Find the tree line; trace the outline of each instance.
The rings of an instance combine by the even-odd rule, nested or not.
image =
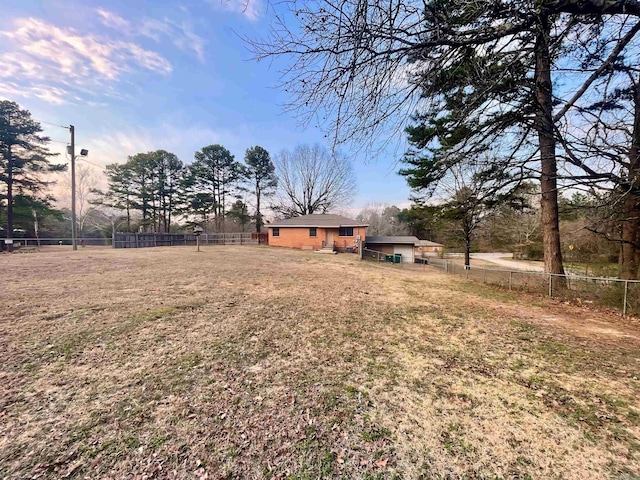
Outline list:
[[[264,225],[264,211],[268,209],[285,218],[314,213],[324,213],[348,202],[355,192],[355,179],[351,163],[347,158],[332,153],[325,147],[300,145],[291,150],[283,150],[273,162],[267,150],[257,145],[246,150],[243,162],[238,161],[223,145],[215,144],[204,147],[195,153],[193,162],[185,165],[175,155],[163,150],[137,154],[128,158],[126,163],[108,165],[105,170],[109,188],[103,191],[95,190],[96,203],[125,213],[127,230],[131,230],[131,217],[134,212],[140,218],[139,227],[146,231],[169,232],[172,224],[172,217],[180,216],[190,224],[199,224],[215,232],[224,232],[230,222],[240,225],[243,230],[251,222],[260,233]]]
[[[516,258],[532,260],[543,260],[544,255],[539,188],[533,181],[521,185],[511,198],[497,203],[488,204],[472,196],[470,187],[464,187],[446,201],[432,204],[414,204],[406,208],[400,208],[394,205],[372,204],[365,207],[355,218],[369,224],[367,235],[414,235],[419,238],[444,244],[448,252],[461,252],[466,254],[466,261],[470,252],[512,252]],[[612,236],[617,235],[615,223],[606,221],[610,214],[596,207],[601,200],[589,194],[574,192],[568,196],[561,194],[559,198],[559,223],[561,236],[564,240],[563,253],[566,268],[570,273],[611,277],[619,274],[620,244],[594,232],[595,228]]]
[[[76,189],[77,228],[81,234],[110,234],[115,231],[169,232],[201,225],[209,232],[245,231],[253,227],[258,233],[264,229],[266,211],[285,217],[327,212],[348,203],[355,193],[355,176],[351,160],[320,145],[299,145],[289,150],[284,149],[273,158],[267,150],[259,146],[248,147],[241,162],[225,146],[214,144],[203,147],[194,154],[193,162],[185,163],[173,153],[163,150],[138,153],[128,157],[125,162],[106,165],[103,182],[80,163],[77,168]],[[68,237],[70,217],[67,207],[60,209],[50,192],[56,175],[66,172],[67,165],[55,162],[56,157],[48,148],[50,139],[42,134],[43,129],[30,113],[12,101],[0,101],[0,237],[38,236],[40,231]],[[65,179],[65,189],[70,189],[70,181]]]
[[[171,232],[172,220],[179,216],[190,217],[190,222],[209,226],[215,231],[223,231],[226,219],[231,216],[242,222],[243,228],[250,218],[244,199],[250,187],[258,202],[255,215],[257,232],[261,231],[260,198],[273,195],[277,182],[274,165],[267,151],[258,146],[247,149],[244,163],[238,162],[224,146],[216,144],[204,147],[195,153],[193,163],[186,165],[174,154],[163,150],[141,153],[129,157],[125,163],[109,164],[105,170],[108,187],[104,190],[93,190],[98,204],[122,212],[126,220],[126,231],[132,231],[132,217],[138,218],[137,225],[142,231]]]

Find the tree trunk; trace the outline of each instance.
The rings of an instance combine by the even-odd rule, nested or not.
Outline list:
[[[173,208],[174,208],[174,201],[173,197],[174,193],[170,193],[169,197],[168,198],[168,206],[166,218],[167,222],[166,223],[166,233],[170,233],[171,220]]]
[[[220,233],[220,204],[219,189],[216,183],[213,187],[213,200],[214,204],[213,208],[214,214],[214,227],[216,233]]]
[[[38,247],[42,246],[41,245],[41,244],[39,236],[39,226],[37,212],[35,209],[32,209],[32,212],[34,220],[34,232],[37,242]]]
[[[7,149],[7,196],[6,194],[7,202],[7,221],[6,238],[10,240],[13,239],[14,222],[13,219],[13,165],[11,147],[10,145]],[[13,243],[7,243],[7,252],[13,252]]]
[[[640,199],[636,191],[640,178],[640,89],[636,83],[634,98],[635,102],[634,109],[634,121],[631,146],[629,153],[629,169],[628,174],[629,188],[623,203],[622,242],[620,278],[627,279],[638,279],[638,239],[640,235]]]
[[[624,219],[622,225],[621,271],[620,278],[627,279],[637,279],[638,269],[636,250],[636,243],[638,236],[639,225],[638,212],[638,199],[633,193],[629,192],[623,203],[623,211]]]
[[[224,232],[226,232],[226,220],[225,216],[226,212],[226,194],[224,189],[226,188],[226,182],[222,185],[221,196],[221,217],[220,215],[222,230]]]
[[[535,70],[535,92],[537,101],[536,128],[538,133],[541,168],[541,219],[543,234],[544,260],[545,273],[564,274],[560,240],[558,206],[557,173],[554,132],[552,116],[552,97],[551,64],[549,52],[550,23],[548,14],[543,12],[540,17],[540,23],[535,46],[536,65]]]
[[[130,206],[130,200],[128,196],[127,195],[126,206],[127,226],[127,232],[131,232],[131,225]]]
[[[256,213],[256,229],[257,233],[261,233],[262,222],[261,211],[261,194],[260,190],[257,186],[256,189],[256,208],[257,206]]]
[[[470,258],[471,242],[469,238],[465,238],[465,268],[470,268]]]

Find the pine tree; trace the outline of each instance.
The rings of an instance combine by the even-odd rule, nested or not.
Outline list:
[[[260,233],[263,224],[261,207],[262,197],[274,195],[278,182],[275,172],[275,166],[272,161],[268,152],[263,148],[259,146],[255,146],[246,150],[245,157],[245,162],[244,175],[248,182],[256,200],[256,211],[255,215],[256,227],[256,231]]]
[[[25,197],[31,197],[35,201],[39,197],[43,198],[43,191],[51,182],[42,177],[46,173],[63,171],[67,166],[50,163],[49,158],[53,156],[46,145],[51,140],[42,134],[42,126],[33,119],[29,111],[20,108],[17,103],[9,101],[0,101],[0,183],[5,191],[0,191],[0,200],[4,200],[6,211],[6,227],[5,232],[7,239],[12,239],[14,230],[14,211],[16,194]]]

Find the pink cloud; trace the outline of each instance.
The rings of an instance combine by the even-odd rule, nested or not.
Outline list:
[[[0,32],[0,46],[6,42],[11,49],[0,54],[0,62],[4,67],[0,72],[0,79],[4,78],[24,86],[24,96],[33,96],[33,89],[39,86],[48,86],[50,90],[62,86],[72,89],[83,89],[99,87],[109,83],[117,82],[124,74],[144,70],[163,75],[171,73],[172,65],[160,54],[143,48],[134,42],[115,40],[94,35],[80,33],[73,29],[58,27],[36,18],[21,18],[13,22],[13,29]],[[41,98],[49,101],[59,98],[46,95]],[[0,83],[0,93],[6,93],[8,89],[5,82],[5,90]]]

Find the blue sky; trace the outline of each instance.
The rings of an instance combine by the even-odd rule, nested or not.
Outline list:
[[[194,151],[206,145],[220,142],[241,160],[247,147],[261,145],[272,153],[303,143],[323,143],[323,132],[313,126],[305,129],[281,107],[292,99],[276,88],[280,75],[278,62],[255,62],[242,36],[257,38],[266,36],[271,18],[263,0],[194,0],[181,3],[167,0],[139,1],[3,0],[3,24],[0,28],[0,98],[10,99],[29,109],[37,120],[62,125],[75,124],[78,147],[90,149],[89,161],[98,166],[125,161],[127,156],[138,152],[161,148],[174,152],[186,163],[192,160]],[[404,180],[396,174],[398,152],[365,163],[362,155],[353,156],[359,189],[351,207],[356,210],[369,203],[386,203],[407,206],[410,192]],[[62,152],[69,135],[64,129],[43,123],[48,135],[56,141],[55,150]]]

